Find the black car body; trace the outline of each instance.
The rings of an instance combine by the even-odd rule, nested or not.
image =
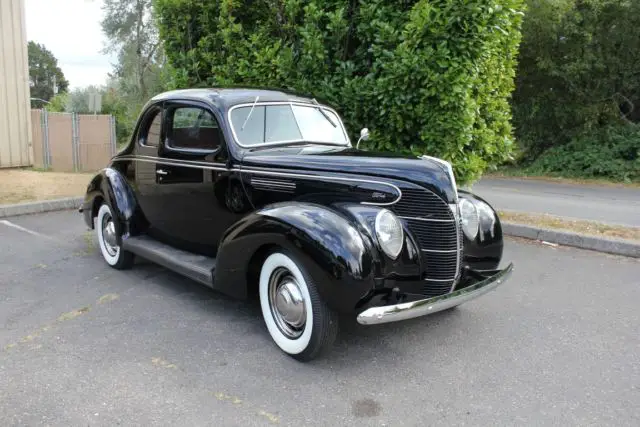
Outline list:
[[[334,339],[337,328],[337,313],[352,313],[363,324],[382,323],[427,314],[449,308],[494,288],[511,272],[512,265],[498,271],[503,251],[502,229],[497,214],[487,202],[470,193],[458,189],[449,163],[429,157],[415,158],[374,153],[353,148],[338,113],[314,100],[279,91],[247,89],[192,89],[162,93],[149,101],[140,116],[130,143],[89,184],[82,210],[87,225],[97,230],[103,255],[109,264],[119,269],[131,266],[134,254],[145,257],[231,296],[245,298],[258,292],[269,331],[283,351],[304,361],[313,358]]]

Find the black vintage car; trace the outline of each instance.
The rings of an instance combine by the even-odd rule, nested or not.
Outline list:
[[[427,156],[420,158],[378,154],[354,148],[336,111],[311,99],[280,91],[248,89],[192,89],[161,93],[146,103],[129,145],[90,181],[81,211],[88,226],[96,230],[102,255],[109,265],[120,270],[131,267],[136,255],[157,263],[233,297],[244,298],[257,294],[268,331],[281,350],[299,360],[310,360],[332,344],[337,332],[339,313],[352,314],[364,326],[401,320],[449,309],[489,291],[505,281],[513,266],[498,270],[504,246],[499,216],[486,201],[468,192],[458,190],[450,163]],[[360,139],[369,137],[364,128]]]

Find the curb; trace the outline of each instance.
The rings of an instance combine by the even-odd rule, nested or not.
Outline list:
[[[81,205],[84,199],[81,197],[70,197],[72,198],[67,198],[34,202],[0,206],[0,218],[3,218],[13,216],[46,212],[71,209],[78,209]]]
[[[640,258],[640,242],[636,242],[628,240],[591,236],[565,231],[554,230],[515,223],[507,222],[502,222],[503,233],[507,235],[552,243],[584,249],[636,258]]]
[[[502,228],[505,235],[513,236],[590,250],[629,257],[640,258],[640,242],[584,235],[572,232],[555,230],[508,222],[502,222]],[[78,209],[84,200],[81,196],[68,198],[0,206],[0,218],[22,215],[72,209]]]

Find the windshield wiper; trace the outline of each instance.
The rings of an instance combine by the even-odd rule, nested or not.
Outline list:
[[[331,125],[335,128],[337,127],[337,125],[324,110],[323,108],[319,107],[316,108],[320,111],[320,112]],[[313,104],[319,105],[319,104],[315,98],[311,100],[315,103]]]
[[[291,141],[293,142],[275,143],[277,144],[258,145],[250,148],[250,151],[255,151],[273,149],[284,149],[293,147],[308,146],[328,146],[341,147],[345,147],[348,145],[337,143],[326,142],[318,141]]]
[[[248,115],[243,124],[241,128],[241,132],[243,130],[254,109],[259,99],[259,96],[257,96]]]

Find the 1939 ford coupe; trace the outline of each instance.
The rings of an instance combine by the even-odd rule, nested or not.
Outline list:
[[[500,220],[492,207],[478,196],[458,189],[450,163],[427,156],[415,158],[378,154],[354,148],[337,111],[312,99],[280,91],[251,89],[187,89],[158,94],[147,103],[138,119],[131,142],[89,183],[81,211],[88,226],[96,231],[103,259],[116,270],[132,267],[135,255],[145,258],[233,297],[244,298],[257,294],[268,332],[282,351],[301,361],[311,360],[331,345],[337,334],[339,313],[355,315],[360,324],[368,325],[403,320],[449,309],[488,292],[507,279],[513,264],[499,271],[504,246]],[[367,139],[369,131],[362,129],[361,139]]]

